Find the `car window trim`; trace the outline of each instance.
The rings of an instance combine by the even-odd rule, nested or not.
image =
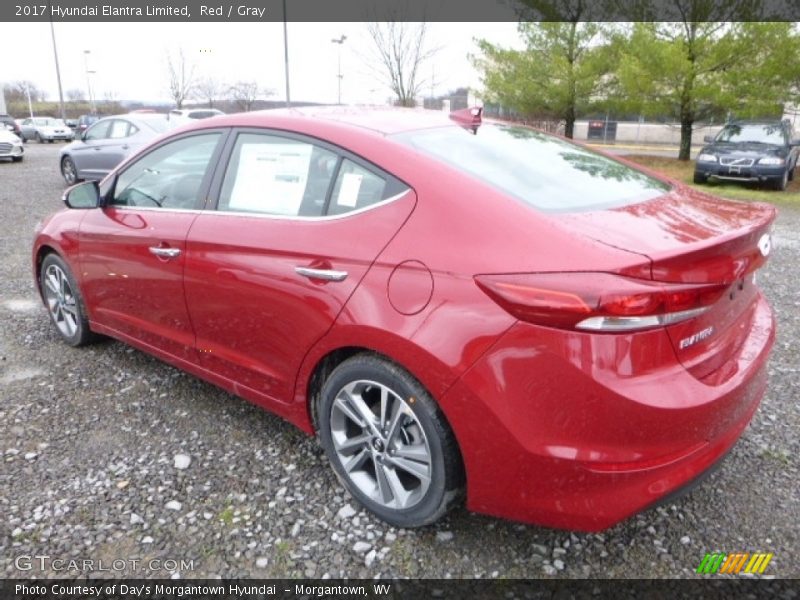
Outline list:
[[[163,212],[183,212],[202,211],[207,203],[209,187],[218,168],[222,150],[227,144],[230,133],[230,128],[218,127],[214,128],[189,131],[163,140],[147,149],[147,151],[136,156],[136,160],[126,165],[124,169],[113,172],[113,183],[102,199],[102,208],[111,207],[122,210],[157,210]],[[220,137],[207,165],[200,188],[200,192],[194,208],[184,209],[178,209],[155,207],[134,207],[110,204],[109,199],[114,195],[119,176],[137,163],[146,156],[168,144],[189,138],[214,133],[219,133]]]
[[[216,172],[209,189],[205,209],[220,214],[295,220],[303,221],[337,219],[357,214],[382,206],[403,196],[414,188],[403,180],[368,160],[353,152],[326,140],[311,135],[269,127],[232,127],[222,155],[216,167]],[[218,211],[219,198],[224,178],[231,160],[236,141],[241,134],[259,134],[285,138],[317,146],[337,155],[337,164],[327,191],[323,214],[318,216],[282,215],[274,215],[263,213],[235,211]],[[386,180],[386,191],[398,190],[391,196],[369,206],[336,215],[327,215],[334,184],[344,158],[348,159],[368,171]]]

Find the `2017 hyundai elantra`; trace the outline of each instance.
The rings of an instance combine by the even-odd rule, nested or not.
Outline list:
[[[601,530],[673,493],[714,466],[742,434],[765,392],[767,358],[774,339],[774,317],[754,279],[769,254],[774,209],[765,204],[722,201],[570,142],[522,126],[482,122],[478,114],[447,116],[427,111],[339,108],[246,113],[203,120],[159,139],[120,165],[104,181],[73,186],[64,196],[67,206],[38,227],[32,255],[36,283],[55,326],[66,343],[78,347],[99,334],[114,337],[277,413],[319,439],[344,487],[368,509],[394,526],[421,526],[435,521],[465,493],[469,510],[568,529]]]

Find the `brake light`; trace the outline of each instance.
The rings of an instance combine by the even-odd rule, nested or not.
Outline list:
[[[550,327],[608,332],[641,330],[672,324],[698,316],[709,309],[726,291],[730,284],[680,284],[658,282],[605,273],[589,272],[553,273],[498,275],[481,275],[475,277],[477,285],[509,313],[522,320]]]

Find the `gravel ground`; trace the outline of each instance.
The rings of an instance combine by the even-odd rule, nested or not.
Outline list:
[[[57,171],[57,145],[30,144],[23,164],[0,163],[0,393],[0,577],[76,576],[76,571],[18,570],[16,557],[45,554],[53,559],[125,560],[124,573],[148,577],[343,577],[690,577],[706,552],[768,551],[776,554],[767,572],[780,577],[799,577],[800,467],[800,301],[796,278],[800,255],[800,207],[782,206],[776,234],[777,250],[759,279],[779,317],[779,336],[771,362],[769,391],[754,421],[721,469],[689,496],[639,515],[601,534],[573,534],[477,516],[458,508],[436,527],[413,531],[392,529],[361,510],[340,488],[316,442],[273,415],[112,340],[81,350],[62,345],[35,295],[28,258],[33,228],[40,218],[59,207],[63,183]],[[151,559],[193,561],[193,565],[149,565]]]

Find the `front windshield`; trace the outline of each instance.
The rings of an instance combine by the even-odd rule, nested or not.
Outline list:
[[[722,142],[744,143],[749,142],[761,143],[779,145],[785,145],[785,140],[782,128],[779,124],[735,124],[727,126],[721,131],[716,140]]]

